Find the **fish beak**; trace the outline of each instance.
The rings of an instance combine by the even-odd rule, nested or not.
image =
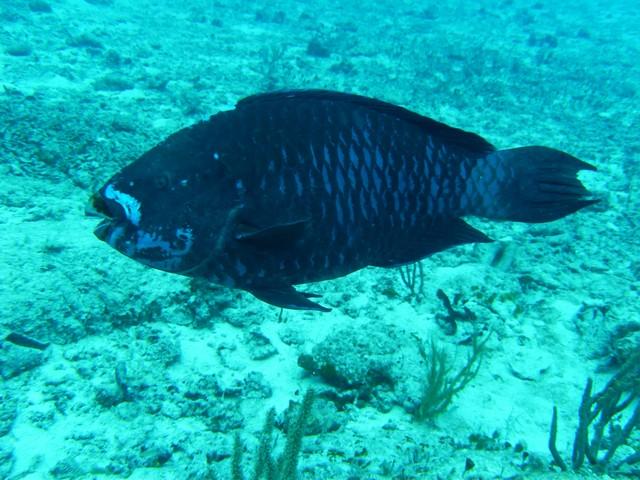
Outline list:
[[[108,217],[104,214],[100,212],[91,204],[87,204],[86,206],[85,204],[85,216],[92,217],[96,217],[104,218]]]
[[[109,214],[105,203],[102,199],[100,195],[96,193],[91,197],[89,201],[85,206],[85,216],[101,218],[103,219],[94,230],[94,234],[101,240],[105,241],[108,233],[108,229],[111,224],[113,219]]]
[[[99,194],[96,193],[91,196],[88,203],[85,206],[85,216],[93,217],[97,217],[105,219],[111,219],[112,217],[109,213],[108,209],[103,199]]]
[[[111,226],[111,220],[109,219],[105,219],[98,224],[94,230],[94,235],[99,239],[105,242],[109,231],[109,227]]]

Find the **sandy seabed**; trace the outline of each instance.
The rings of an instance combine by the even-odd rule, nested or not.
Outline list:
[[[234,434],[239,431],[251,466],[266,412],[275,407],[279,451],[289,410],[310,387],[317,393],[299,461],[300,479],[443,478],[585,478],[599,476],[589,467],[561,474],[546,448],[553,405],[559,409],[558,450],[569,462],[582,391],[588,377],[601,389],[624,360],[640,348],[640,257],[639,238],[640,126],[640,17],[631,2],[563,2],[502,1],[380,2],[364,6],[358,2],[307,2],[37,0],[0,3],[0,335],[17,332],[52,344],[43,352],[3,341],[0,345],[0,477],[12,479],[69,478],[229,479]],[[472,222],[497,242],[456,248],[423,260],[425,288],[412,294],[396,269],[369,269],[312,287],[333,310],[326,314],[278,310],[243,293],[148,269],[120,255],[92,235],[96,221],[83,215],[88,196],[112,174],[176,130],[233,105],[248,94],[282,88],[325,88],[375,96],[481,135],[500,148],[541,144],[565,150],[599,168],[580,177],[602,202],[566,219],[543,225]],[[448,350],[454,371],[462,366],[470,351],[467,340],[473,332],[491,332],[478,374],[440,417],[421,423],[412,416],[427,374],[415,337]],[[473,321],[459,321],[456,335],[446,335],[441,326],[447,311],[437,293],[440,288],[453,302],[453,309],[473,312]],[[341,382],[300,368],[300,357],[330,363]],[[637,430],[617,454],[619,459],[640,448]],[[639,475],[627,465],[610,477]]]

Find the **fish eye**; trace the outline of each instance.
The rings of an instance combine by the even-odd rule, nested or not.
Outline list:
[[[159,189],[162,189],[167,188],[170,182],[170,178],[168,174],[167,173],[163,173],[160,175],[155,177],[154,180],[154,186]]]

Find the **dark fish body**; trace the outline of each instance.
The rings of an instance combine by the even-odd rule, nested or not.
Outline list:
[[[592,166],[558,150],[537,146],[498,151],[482,137],[456,129],[396,106],[364,97],[323,91],[296,91],[258,95],[241,100],[234,110],[218,113],[209,119],[174,134],[115,175],[94,195],[93,208],[108,218],[96,228],[96,235],[124,254],[149,266],[185,275],[203,277],[228,286],[246,290],[263,300],[282,307],[325,310],[308,299],[314,295],[297,292],[292,285],[339,277],[369,265],[387,267],[410,263],[457,244],[489,241],[488,237],[460,219],[468,215],[504,220],[542,222],[558,219],[594,202],[576,176],[580,169],[594,170]]]

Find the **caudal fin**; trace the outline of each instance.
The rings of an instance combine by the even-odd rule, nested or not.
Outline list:
[[[561,151],[545,147],[531,146],[504,150],[492,153],[487,160],[491,161],[491,157],[500,163],[507,172],[500,189],[498,210],[501,212],[495,216],[507,220],[534,223],[547,222],[561,218],[599,201],[590,197],[590,193],[578,179],[576,174],[581,170],[597,170],[594,166]]]

